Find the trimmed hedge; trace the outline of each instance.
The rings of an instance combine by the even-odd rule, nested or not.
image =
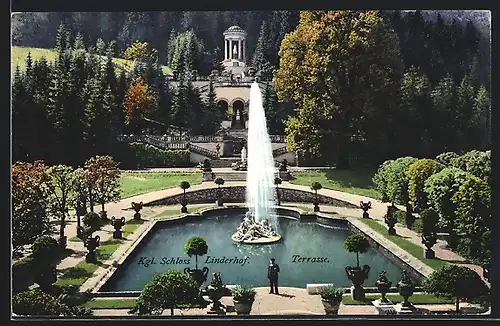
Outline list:
[[[120,164],[121,169],[153,168],[158,167],[168,168],[173,167],[192,167],[193,165],[190,161],[190,154],[189,150],[164,150],[149,144],[139,143],[120,143],[115,150],[114,157]]]

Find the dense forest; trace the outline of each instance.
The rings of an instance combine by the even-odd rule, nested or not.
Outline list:
[[[219,11],[213,12],[24,13],[13,16],[13,45],[57,49],[59,54],[55,63],[27,58],[26,69],[18,69],[14,75],[13,98],[14,160],[44,159],[48,162],[74,164],[94,155],[110,152],[118,132],[140,132],[144,127],[135,117],[134,112],[200,134],[209,134],[215,131],[221,118],[217,113],[213,91],[204,97],[192,85],[189,77],[192,69],[206,77],[214,70],[220,70],[222,34],[230,25],[238,25],[247,31],[247,60],[264,79],[271,79],[280,67],[280,47],[285,36],[296,29],[299,23],[299,11]],[[489,60],[489,39],[474,22],[455,19],[443,19],[438,12],[426,19],[421,12],[384,11],[379,13],[397,38],[396,46],[401,59],[400,74],[393,77],[398,89],[388,105],[401,107],[403,114],[388,116],[382,111],[373,123],[390,120],[390,126],[383,122],[384,128],[399,129],[402,145],[394,152],[381,151],[368,162],[374,166],[390,156],[412,155],[427,156],[448,150],[465,151],[474,148],[488,148],[490,143]],[[136,66],[130,74],[116,74],[109,58],[115,56],[125,58],[137,42],[147,42],[148,56],[140,55],[135,57]],[[285,127],[281,122],[288,114],[271,114],[283,111],[273,89],[265,89],[266,112],[279,123],[272,124],[272,133],[284,132]],[[180,85],[172,91],[159,68],[161,64],[170,66]],[[369,137],[371,130],[365,127],[364,148],[371,147],[378,139]],[[202,115],[204,124],[189,123]],[[75,150],[75,144],[82,143],[86,150]],[[323,165],[329,159],[316,157]],[[109,57],[103,61],[98,55]]]

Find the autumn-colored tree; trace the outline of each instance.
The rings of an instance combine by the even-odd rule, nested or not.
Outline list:
[[[127,125],[135,124],[137,128],[141,120],[151,114],[156,106],[156,101],[154,93],[150,89],[146,82],[141,78],[137,78],[133,84],[129,87],[126,93],[124,103],[125,121]]]
[[[73,170],[70,166],[60,165],[51,166],[47,171],[47,173],[51,179],[50,187],[49,188],[51,193],[50,202],[52,211],[60,220],[59,244],[62,248],[66,248],[66,237],[65,235],[66,217],[68,210],[68,206],[73,201],[72,197],[74,193],[73,188],[74,177]]]
[[[42,235],[50,235],[52,231],[52,227],[47,214],[50,194],[49,188],[50,178],[46,171],[46,167],[42,161],[37,161],[32,163],[20,162],[15,162],[12,167],[12,240],[14,253],[17,254],[21,251],[23,245],[32,244],[36,238]]]
[[[96,156],[86,160],[85,167],[90,178],[95,181],[93,191],[95,200],[101,205],[101,216],[106,219],[105,203],[108,202],[118,200],[120,197],[120,176],[121,172],[118,167],[118,163],[114,161],[111,156]]]
[[[303,11],[300,15],[300,22],[294,31],[286,35],[282,42],[279,53],[280,63],[274,82],[279,100],[294,100],[299,106],[298,114],[287,121],[287,144],[290,149],[297,150],[303,154],[308,152],[312,156],[328,158],[329,153],[335,153],[337,168],[349,168],[349,160],[351,137],[365,129],[377,119],[377,128],[371,131],[385,136],[387,119],[381,119],[391,107],[390,99],[394,98],[402,72],[402,67],[397,36],[377,11],[359,11]],[[336,151],[331,150],[332,139],[336,146]]]
[[[128,60],[154,60],[158,55],[157,50],[153,48],[150,48],[148,42],[135,41],[125,50],[124,54],[124,58]]]

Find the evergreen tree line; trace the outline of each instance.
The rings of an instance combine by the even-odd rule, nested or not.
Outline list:
[[[56,36],[57,55],[54,62],[49,62],[44,58],[32,61],[31,54],[27,56],[25,69],[16,68],[13,79],[12,89],[13,149],[13,161],[28,161],[42,160],[49,164],[64,164],[76,166],[90,157],[97,155],[111,154],[120,147],[116,140],[119,134],[141,133],[146,128],[150,128],[157,133],[165,133],[166,126],[173,125],[181,127],[181,132],[188,130],[197,134],[213,134],[220,124],[221,116],[217,108],[215,90],[211,82],[207,96],[203,97],[193,85],[186,71],[190,71],[190,65],[186,63],[186,70],[181,72],[179,86],[175,88],[170,87],[158,63],[157,58],[138,58],[130,74],[118,69],[112,62],[112,43],[107,45],[106,56],[101,56],[86,49],[79,33],[72,43],[69,30],[62,23]],[[158,123],[145,125],[145,117]]]

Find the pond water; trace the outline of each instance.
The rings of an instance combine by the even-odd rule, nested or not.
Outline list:
[[[196,264],[195,257],[189,257],[183,252],[184,245],[190,236],[201,236],[206,240],[209,248],[207,254],[198,258],[198,268],[209,267],[208,283],[213,272],[220,272],[224,284],[257,286],[268,286],[267,269],[270,257],[276,258],[276,263],[280,266],[279,285],[284,286],[305,288],[308,283],[332,283],[341,287],[350,287],[351,283],[344,270],[347,265],[356,266],[356,254],[347,252],[343,246],[344,239],[351,233],[344,224],[323,219],[303,221],[279,215],[279,233],[282,237],[282,242],[266,245],[237,244],[231,240],[231,236],[243,220],[244,214],[240,212],[219,211],[216,215],[185,219],[178,222],[159,222],[142,241],[100,290],[102,292],[129,291],[140,291],[152,278],[155,273],[166,271],[170,269],[183,270],[187,267],[194,268]],[[380,270],[386,270],[388,279],[395,285],[400,279],[402,269],[371,247],[366,253],[360,255],[360,265],[369,265],[371,269],[364,286],[370,287],[375,286]]]

